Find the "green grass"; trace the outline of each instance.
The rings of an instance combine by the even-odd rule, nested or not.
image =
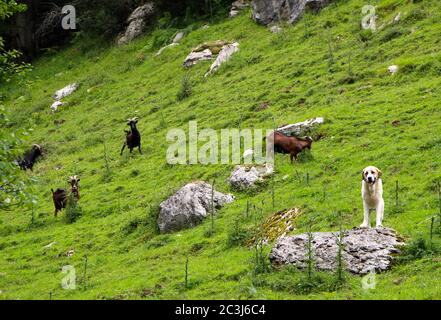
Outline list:
[[[360,28],[363,0],[336,1],[317,15],[307,14],[298,24],[285,28],[282,34],[273,34],[252,21],[247,13],[190,33],[179,46],[166,50],[156,58],[153,37],[147,36],[121,48],[96,42],[92,39],[79,39],[66,49],[43,57],[35,62],[28,84],[11,84],[0,89],[15,128],[33,128],[28,143],[41,143],[47,152],[32,172],[21,173],[37,177],[35,219],[31,225],[31,212],[23,208],[0,214],[0,299],[48,299],[52,291],[52,299],[231,299],[244,298],[283,299],[440,299],[441,262],[439,254],[407,261],[378,276],[376,290],[362,290],[360,277],[349,275],[347,283],[337,290],[331,289],[332,274],[322,274],[323,284],[308,294],[296,286],[306,273],[288,268],[254,275],[254,251],[240,245],[230,245],[238,217],[242,227],[251,229],[268,215],[285,208],[304,207],[305,213],[297,222],[297,233],[306,232],[308,218],[315,217],[314,231],[338,230],[338,212],[342,212],[344,229],[361,224],[360,174],[365,165],[377,165],[383,172],[386,208],[384,225],[395,229],[408,240],[428,235],[430,223],[427,219],[438,212],[436,182],[441,181],[441,108],[441,42],[441,3],[435,0],[418,2],[399,0],[372,1],[377,5],[378,25],[391,21],[399,11],[403,14],[401,21],[370,35]],[[233,167],[228,165],[167,165],[165,156],[168,145],[165,138],[168,128],[181,128],[188,131],[188,120],[197,120],[199,128],[272,128],[274,122],[278,125],[296,122],[322,115],[328,122],[318,129],[322,138],[313,144],[311,156],[291,166],[288,156],[276,155],[275,208],[271,205],[271,182],[250,195],[231,190],[226,181]],[[215,232],[210,237],[211,219],[192,229],[165,235],[158,234],[155,222],[159,203],[189,181],[199,179],[211,182],[215,177],[217,190],[234,193],[237,199],[219,211],[215,219]],[[199,43],[216,39],[234,40],[240,42],[240,51],[212,77],[204,78],[210,62],[203,62],[190,69],[191,95],[179,101],[177,97],[187,72],[181,65],[185,57]],[[74,224],[66,224],[61,215],[54,217],[50,188],[66,187],[67,177],[76,174],[81,177],[80,187],[82,215]],[[118,155],[124,139],[125,119],[138,115],[144,154]],[[49,109],[53,92],[75,81],[80,83],[79,90],[65,99],[69,104],[53,115]],[[60,286],[63,265],[74,265],[77,271],[78,289],[65,291]],[[251,212],[251,218],[242,218],[248,201],[264,209]],[[400,184],[400,209],[395,209],[395,180]],[[190,258],[188,289],[184,284],[186,256]],[[393,77],[386,70],[393,63],[401,67]],[[84,256],[88,259],[86,281],[83,276]],[[103,142],[106,146],[110,174],[106,167]],[[333,59],[329,59],[328,36],[330,35]],[[265,110],[255,111],[264,101],[270,106]],[[71,248],[76,252],[70,258],[63,255]],[[52,242],[57,242],[49,250],[42,247]],[[303,179],[307,173],[311,179],[308,186]],[[53,123],[57,120],[65,120],[60,126]]]

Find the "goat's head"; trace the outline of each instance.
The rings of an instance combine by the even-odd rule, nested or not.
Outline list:
[[[127,119],[127,125],[129,125],[132,130],[135,129],[136,129],[136,125],[138,122],[138,121],[137,117],[132,117],[134,118]]]
[[[36,154],[42,155],[42,148],[41,146],[37,144],[33,144],[32,149]]]
[[[308,148],[310,150],[311,150],[311,146],[313,141],[312,137],[308,136],[307,136],[303,139],[308,142],[307,146],[305,147]]]
[[[79,187],[79,183],[80,179],[78,176],[74,175],[69,177],[68,181],[71,186],[72,191],[78,191]]]

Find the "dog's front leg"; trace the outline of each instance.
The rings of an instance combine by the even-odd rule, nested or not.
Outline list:
[[[381,199],[378,204],[376,208],[376,226],[377,228],[382,226],[383,217],[384,213],[384,201],[385,200]]]
[[[364,214],[364,218],[363,223],[359,226],[362,228],[369,228],[370,226],[370,214],[369,207],[365,204],[367,203],[363,202]]]

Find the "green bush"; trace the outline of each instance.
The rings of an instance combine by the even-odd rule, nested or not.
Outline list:
[[[67,200],[64,218],[64,221],[69,224],[71,224],[78,220],[82,215],[83,214],[82,209],[79,205],[73,193],[70,193]]]

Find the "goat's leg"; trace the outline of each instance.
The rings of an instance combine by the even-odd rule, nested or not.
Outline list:
[[[141,149],[141,145],[139,145],[138,148],[140,154],[142,154]]]
[[[124,143],[120,153],[120,155],[122,155],[124,148],[125,150],[126,144],[127,143]]]
[[[292,165],[293,163],[293,158],[295,157],[294,153],[290,153],[290,161]]]

